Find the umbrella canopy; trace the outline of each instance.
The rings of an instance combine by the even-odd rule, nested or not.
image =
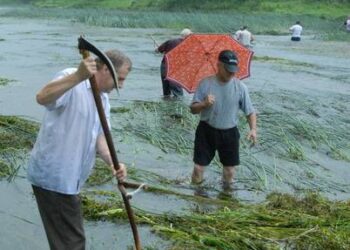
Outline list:
[[[223,50],[231,50],[235,52],[239,61],[238,63],[239,71],[234,75],[241,80],[250,76],[250,64],[253,52],[240,44],[229,35],[225,34],[192,34],[177,46],[165,55],[167,64],[167,73],[166,78],[171,81],[172,81],[186,89],[190,93],[194,93],[200,81],[205,78],[216,73],[217,69],[218,55]]]

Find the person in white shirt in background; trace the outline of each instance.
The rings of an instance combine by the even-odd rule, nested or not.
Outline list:
[[[345,27],[347,32],[350,32],[350,17],[349,15],[347,19],[344,23]]]
[[[297,42],[301,40],[301,35],[303,28],[301,25],[300,21],[297,21],[295,25],[291,26],[289,29],[292,33],[291,41],[295,41]]]
[[[252,48],[252,46],[251,42],[254,41],[254,38],[251,32],[247,30],[247,26],[244,26],[234,34],[236,35],[234,36],[237,41],[247,48]]]

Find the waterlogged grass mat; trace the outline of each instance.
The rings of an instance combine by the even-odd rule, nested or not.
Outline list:
[[[146,224],[151,226],[153,232],[173,242],[168,250],[198,249],[217,250],[248,249],[290,249],[345,250],[350,248],[350,241],[348,235],[350,228],[350,202],[332,202],[321,197],[315,193],[307,193],[303,196],[297,197],[286,194],[271,193],[264,203],[253,205],[245,205],[237,203],[208,199],[208,204],[217,204],[216,209],[206,211],[198,209],[189,215],[163,214],[153,214],[139,209],[135,210],[136,219],[138,224]],[[112,192],[99,192],[86,192],[83,196],[83,205],[85,217],[90,220],[126,220],[127,216],[120,199]],[[101,201],[101,195],[107,201]],[[145,249],[158,249],[155,247]],[[97,195],[99,199],[94,198]]]
[[[304,191],[295,196],[290,194],[272,193],[267,196],[266,201],[256,204],[245,204],[231,198],[208,198],[179,193],[172,187],[178,184],[176,180],[168,179],[157,174],[131,167],[129,173],[130,178],[138,180],[150,180],[152,184],[148,191],[156,196],[175,196],[182,200],[197,204],[185,214],[154,213],[134,207],[137,223],[149,225],[152,231],[170,242],[168,250],[193,249],[317,249],[350,249],[350,241],[348,235],[350,228],[350,203],[346,201],[331,201],[324,198],[316,191],[339,190],[346,192],[348,187],[313,170],[307,148],[328,152],[327,156],[335,160],[348,162],[346,146],[348,138],[343,132],[346,117],[339,120],[339,126],[333,128],[332,134],[327,128],[327,119],[333,119],[347,111],[338,107],[339,113],[333,112],[321,122],[316,119],[321,110],[317,105],[295,102],[305,107],[303,115],[282,115],[271,107],[265,107],[259,118],[262,140],[260,148],[252,152],[248,143],[242,143],[242,165],[248,164],[251,158],[256,162],[249,171],[241,172],[238,178],[250,177],[246,185],[269,192],[269,182],[274,178],[300,191],[300,187],[306,190],[311,189],[317,192]],[[133,136],[160,148],[164,153],[173,152],[183,155],[191,155],[194,131],[199,118],[190,114],[187,106],[181,102],[135,102],[125,107],[112,109],[112,125],[115,118],[122,122],[113,131],[125,130],[124,136]],[[35,140],[38,130],[38,124],[18,117],[0,116],[0,167],[1,177],[11,180],[17,176],[18,169],[22,167]],[[101,186],[111,181],[110,172],[98,161],[95,171],[89,180],[87,188],[82,194],[82,199],[85,218],[89,220],[109,220],[127,223],[127,217],[118,192],[101,190]],[[303,171],[292,176],[277,166],[261,160],[259,154],[271,154],[271,149],[275,156],[294,164]],[[283,130],[278,129],[279,122],[285,124]],[[254,94],[253,98],[259,102],[261,96]],[[293,111],[287,102],[284,108]],[[164,136],[171,130],[173,137]],[[338,154],[331,154],[333,148],[337,149]],[[291,93],[287,93],[282,99],[287,98]],[[314,122],[319,122],[316,131]],[[145,246],[149,250],[158,248]],[[246,125],[242,116],[242,126]]]
[[[37,123],[26,120],[18,117],[10,116],[0,116],[0,178],[6,178],[10,181],[17,176],[19,170],[25,163],[28,156],[28,150],[33,146],[39,127]]]

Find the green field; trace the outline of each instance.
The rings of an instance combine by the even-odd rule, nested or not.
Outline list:
[[[293,0],[287,1],[279,0],[275,1],[271,0],[223,0],[219,1],[213,0],[139,0],[92,0],[88,1],[80,0],[0,0],[0,3],[26,3],[41,7],[74,7],[78,8],[87,7],[110,8],[117,9],[146,9],[172,11],[188,11],[192,10],[213,11],[219,11],[226,10],[244,12],[248,13],[255,12],[270,12],[288,14],[301,14],[314,15],[322,17],[331,17],[336,18],[341,17],[345,17],[349,14],[350,4],[350,0],[332,0],[334,1],[324,0],[319,1],[313,0]]]
[[[230,33],[234,32],[243,25],[247,25],[252,32],[257,35],[285,35],[289,34],[288,28],[297,20],[301,21],[304,28],[304,34],[313,36],[314,39],[341,41],[350,41],[350,36],[343,26],[343,18],[337,18],[303,14],[294,15],[275,12],[257,12],[253,14],[248,14],[244,12],[212,11],[213,12],[187,10],[189,11],[176,11],[172,12],[157,10],[127,10],[103,8],[76,8],[67,8],[61,11],[57,11],[58,6],[54,8],[30,6],[11,8],[2,14],[3,17],[30,18],[58,19],[69,20],[72,22],[79,22],[96,26],[127,28],[164,28],[178,30],[188,27],[195,32],[204,33]]]

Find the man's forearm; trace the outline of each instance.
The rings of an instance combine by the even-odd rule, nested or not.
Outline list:
[[[197,103],[193,103],[190,107],[190,109],[192,114],[197,114],[201,112],[202,110],[206,108],[205,102],[195,102]]]
[[[250,128],[250,130],[256,130],[256,125],[257,127],[256,120],[257,122],[256,115],[255,113],[251,113],[251,114],[247,116],[247,120]]]
[[[73,87],[81,81],[77,74],[74,73],[72,74],[64,77],[60,79],[49,82],[44,88],[40,90],[36,96],[36,99],[39,104],[44,105],[51,103],[55,101],[59,98],[67,91]]]
[[[114,165],[113,164],[109,149],[107,143],[107,142],[104,135],[102,134],[98,136],[97,143],[97,152],[100,157],[104,162],[110,166]]]

